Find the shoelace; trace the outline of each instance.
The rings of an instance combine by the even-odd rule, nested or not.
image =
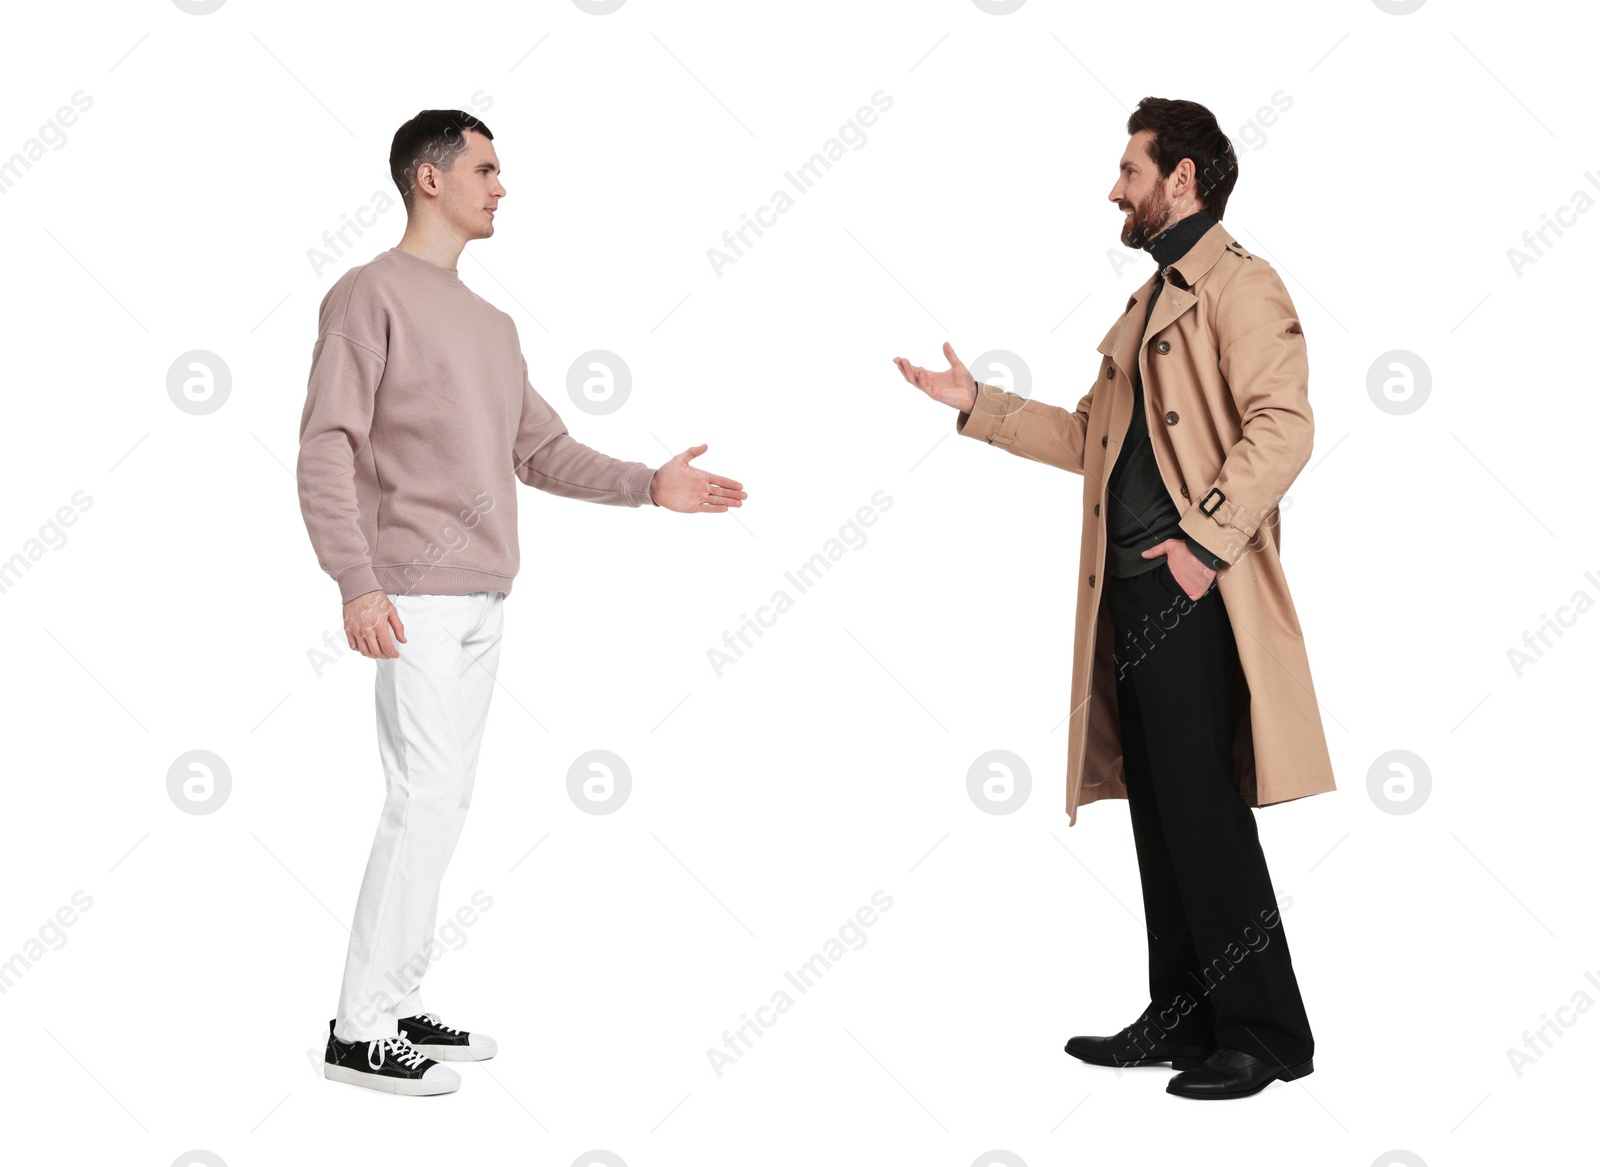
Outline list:
[[[368,1046],[368,1066],[375,1071],[381,1069],[385,1055],[392,1055],[397,1062],[408,1069],[418,1069],[427,1057],[419,1050],[403,1035],[391,1038],[369,1041]]]
[[[436,1014],[428,1013],[417,1015],[437,1028],[448,1033],[454,1034],[458,1034],[463,1031],[444,1025]]]

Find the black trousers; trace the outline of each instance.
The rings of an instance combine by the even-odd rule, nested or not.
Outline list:
[[[1149,949],[1150,1006],[1138,1025],[1179,1047],[1229,1046],[1275,1064],[1294,1066],[1313,1057],[1313,1040],[1253,814],[1234,781],[1233,743],[1241,697],[1235,687],[1237,650],[1224,602],[1215,584],[1197,601],[1190,600],[1164,563],[1139,575],[1105,580],[1115,638],[1119,715],[1129,807],[1141,879]]]

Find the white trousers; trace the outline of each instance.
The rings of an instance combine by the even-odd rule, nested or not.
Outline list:
[[[337,1010],[335,1033],[341,1040],[369,1040],[396,1036],[398,1019],[424,1012],[418,986],[430,963],[442,877],[454,852],[469,805],[479,751],[495,679],[501,638],[504,594],[480,591],[469,595],[389,595],[402,620],[407,642],[395,642],[398,658],[375,660],[378,739],[387,793],[358,897]]]

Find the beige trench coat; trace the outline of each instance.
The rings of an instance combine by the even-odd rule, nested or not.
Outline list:
[[[1247,804],[1258,807],[1334,790],[1335,784],[1301,630],[1281,562],[1278,503],[1309,459],[1314,441],[1306,347],[1299,318],[1281,279],[1268,262],[1247,252],[1218,222],[1173,266],[1183,283],[1168,280],[1141,338],[1139,327],[1157,275],[1151,274],[1097,347],[1103,358],[1093,384],[1074,410],[1030,400],[984,384],[972,411],[958,416],[956,432],[1084,477],[1083,518],[1071,686],[1066,803],[1071,826],[1081,803],[1125,796],[1110,614],[1104,601],[1106,479],[1133,415],[1132,371],[1137,360],[1154,455],[1185,532],[1225,561],[1215,581],[1234,632],[1241,666],[1234,679],[1243,700],[1234,746],[1236,783]]]

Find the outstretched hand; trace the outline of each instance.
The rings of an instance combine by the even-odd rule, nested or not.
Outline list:
[[[911,364],[904,358],[892,358],[906,380],[940,403],[954,407],[964,412],[970,412],[975,404],[977,394],[975,381],[967,368],[956,355],[949,342],[944,342],[943,351],[951,366],[947,371],[932,371]]]
[[[739,507],[747,496],[740,482],[688,465],[690,461],[707,451],[708,445],[702,444],[677,455],[657,469],[650,484],[650,495],[653,502],[667,509],[687,513],[723,512],[732,507]]]

